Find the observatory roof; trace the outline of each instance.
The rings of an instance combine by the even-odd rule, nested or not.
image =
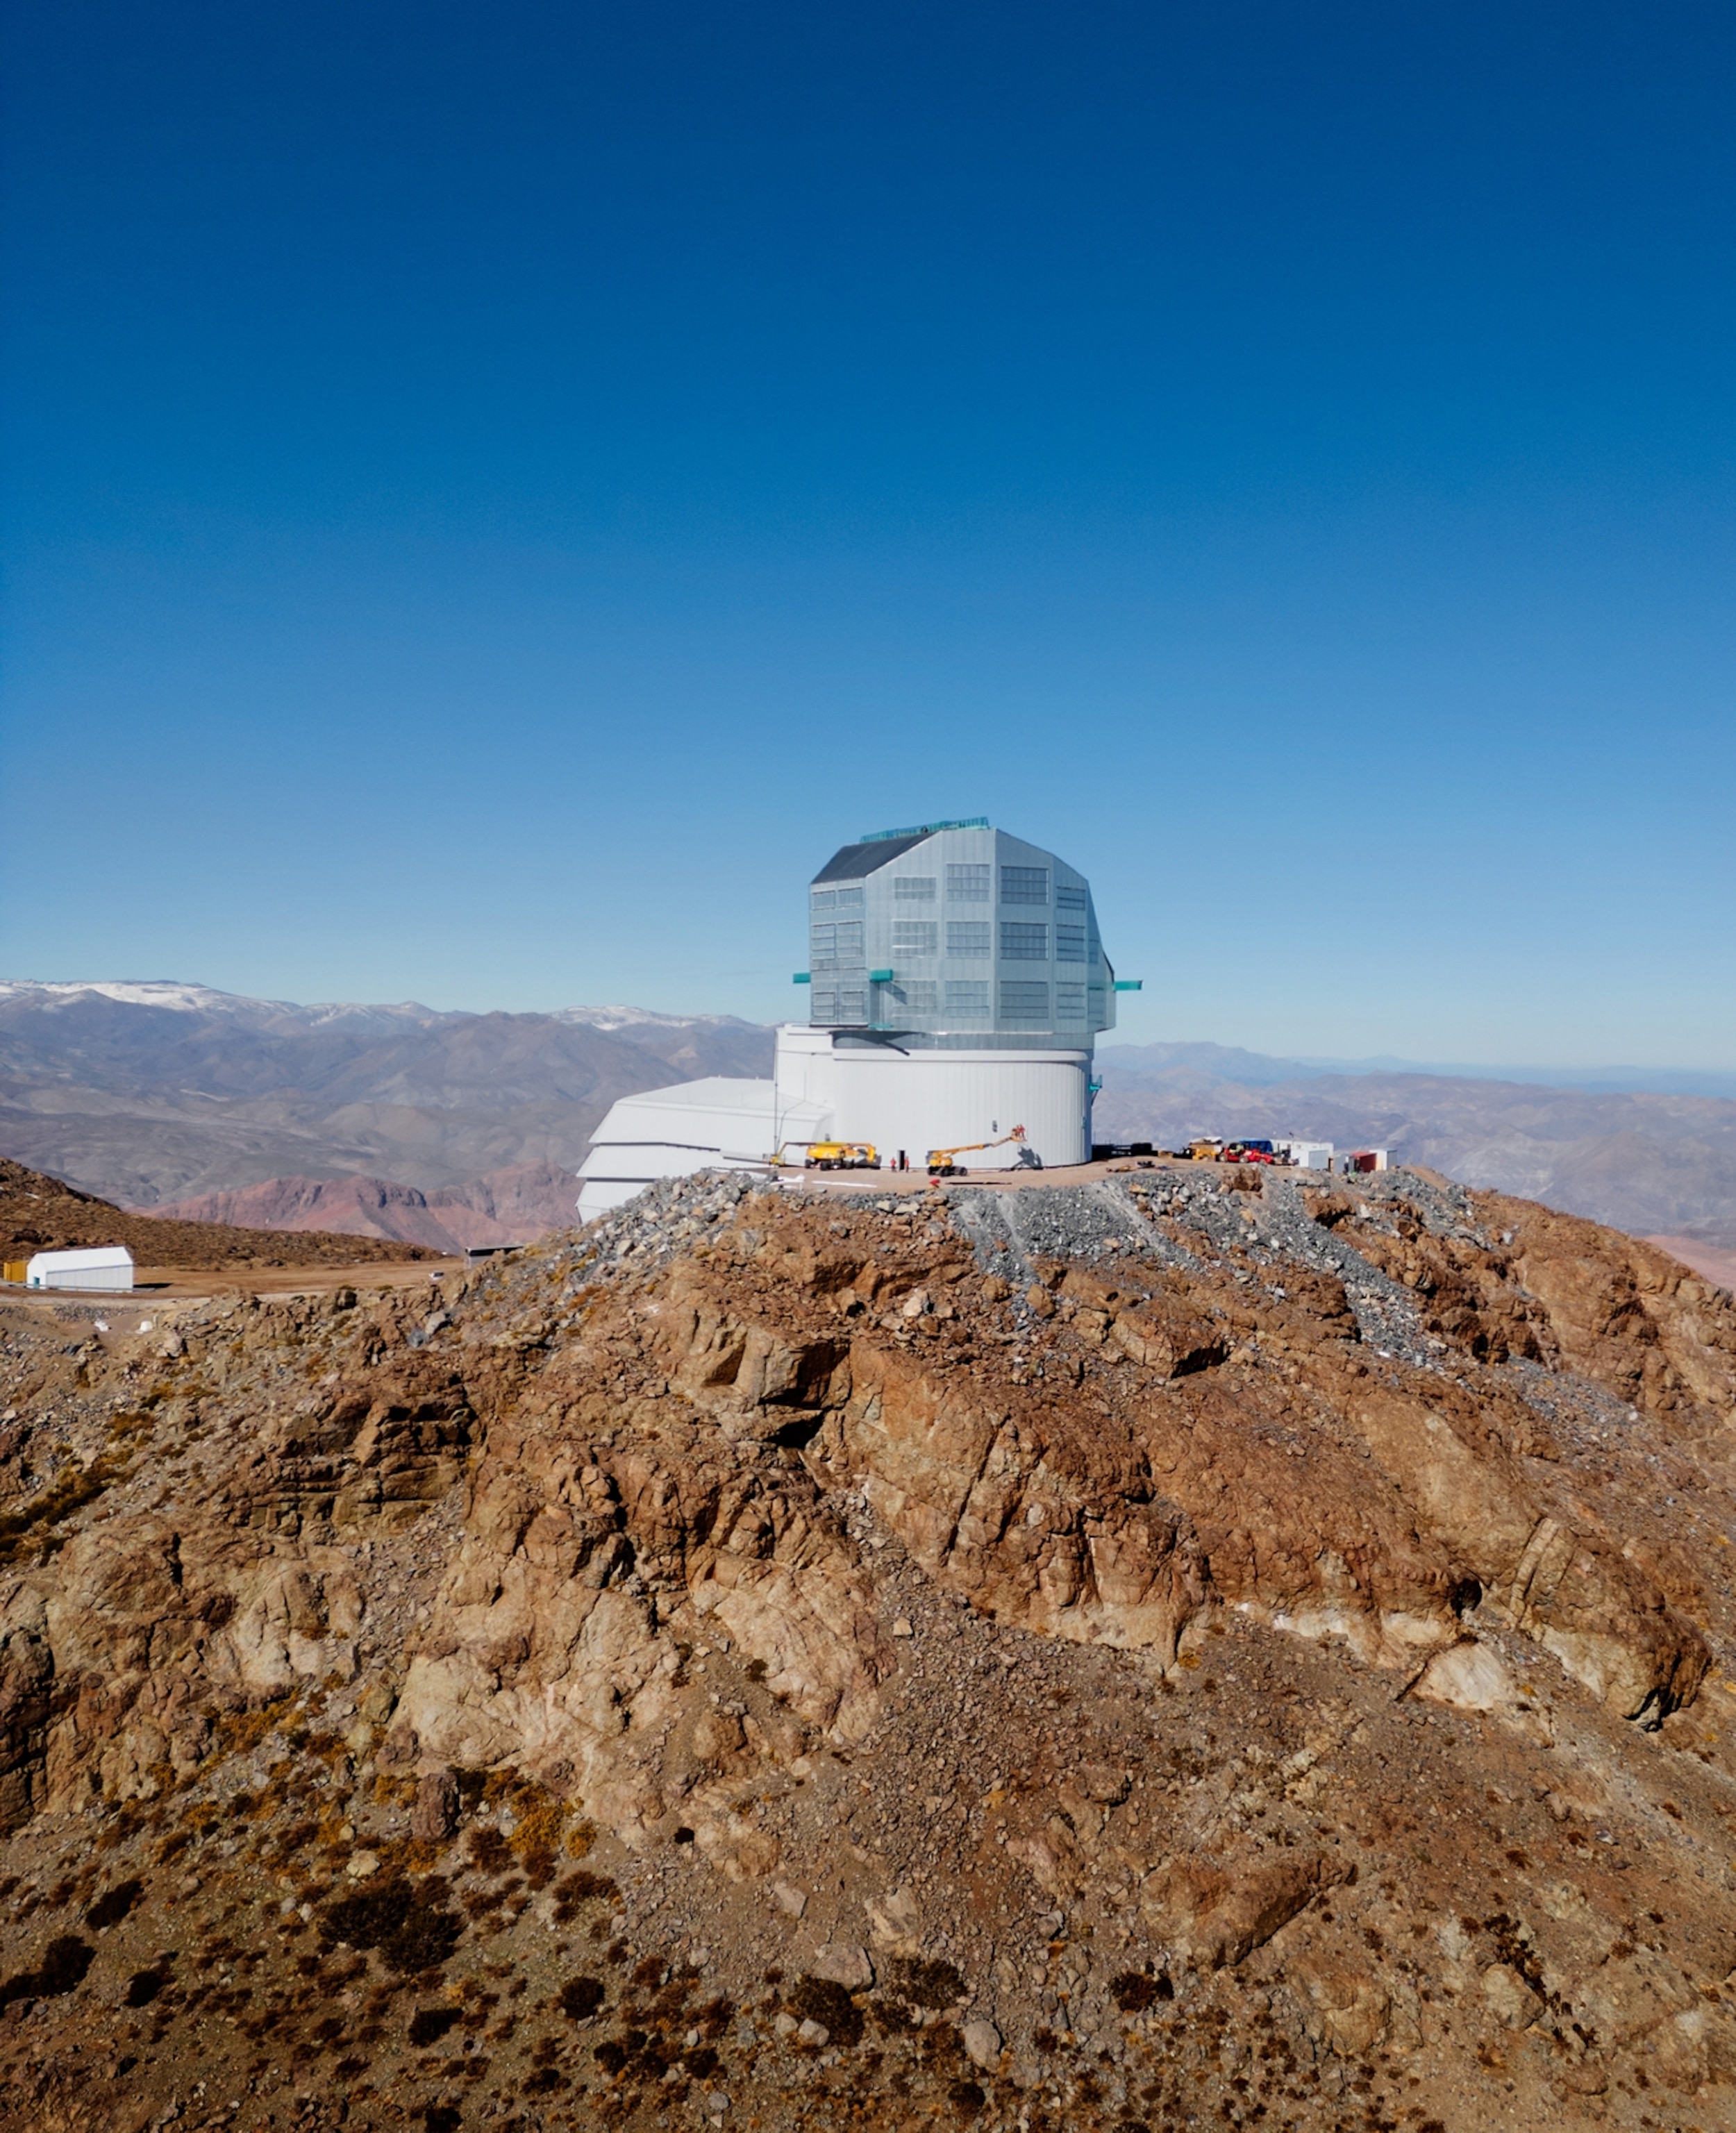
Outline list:
[[[931,831],[920,831],[891,838],[877,838],[843,846],[813,879],[815,885],[833,881],[860,879],[890,863],[926,839]]]
[[[857,840],[841,849],[813,879],[813,886],[834,881],[862,879],[940,831],[990,829],[991,823],[986,816],[965,818],[929,821],[923,824],[864,834]]]

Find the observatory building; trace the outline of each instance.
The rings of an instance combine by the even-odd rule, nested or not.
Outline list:
[[[992,1142],[1022,1125],[1027,1147],[1048,1167],[1083,1163],[1089,1158],[1092,1049],[1097,1033],[1114,1026],[1116,979],[1102,948],[1087,880],[1056,855],[976,819],[874,833],[839,850],[813,879],[808,892],[807,1019],[779,1028],[772,1081],[714,1078],[631,1096],[615,1104],[581,1166],[582,1220],[621,1203],[654,1178],[716,1167],[763,1169],[779,1149],[829,1139],[872,1142],[885,1164],[904,1154],[918,1170],[931,1148]],[[1016,1164],[1021,1144],[1009,1143],[971,1156],[971,1168]]]

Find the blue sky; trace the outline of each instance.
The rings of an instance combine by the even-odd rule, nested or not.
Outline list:
[[[606,999],[772,1018],[795,1009],[804,881],[837,844],[868,828],[981,812],[1086,869],[1117,966],[1146,982],[1122,1033],[1314,1054],[1736,1066],[1733,445],[1735,17],[1719,6],[772,7],[306,4],[292,10],[67,3],[12,12],[5,155],[7,633],[0,749],[0,949],[10,975],[183,977],[254,994],[527,1009]]]

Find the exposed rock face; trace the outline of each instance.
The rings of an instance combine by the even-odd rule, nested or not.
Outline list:
[[[10,1307],[0,1428],[0,1795],[18,1895],[0,2000],[20,2007],[13,2110],[87,2110],[93,2049],[121,2058],[128,2133],[199,2080],[233,2083],[250,2126],[292,2077],[312,2118],[453,2126],[534,2108],[547,2123],[654,2121],[664,2105],[817,2125],[832,2081],[894,2126],[928,2092],[968,2117],[1115,2126],[1222,2107],[1329,2126],[1357,2092],[1457,2126],[1514,2083],[1532,2124],[1642,2121],[1649,2084],[1666,2082],[1714,2123],[1736,2067],[1736,1915],[1719,1816],[1736,1813],[1727,1692],[1736,1307],[1654,1249],[1534,1207],[1400,1172],[1328,1192],[1180,1168],[1083,1188],[790,1201],[704,1178],[437,1291],[188,1307],[132,1338],[73,1306]],[[231,1981],[198,1987],[195,1943]]]

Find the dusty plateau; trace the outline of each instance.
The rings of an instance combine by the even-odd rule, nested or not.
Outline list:
[[[784,1197],[712,1177],[660,1187],[598,1225],[439,1281],[158,1305],[0,1302],[0,2126],[26,2128],[739,2128],[1261,2129],[1723,2128],[1736,2125],[1736,1700],[1731,1690],[1736,1306],[1656,1249],[1536,1206],[1407,1171],[1330,1184],[1183,1168],[1020,1191]]]

